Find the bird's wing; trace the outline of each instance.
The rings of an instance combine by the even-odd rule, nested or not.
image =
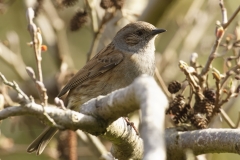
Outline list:
[[[66,85],[60,92],[57,97],[61,97],[62,96],[70,90],[74,88],[85,81],[86,80],[100,75],[115,67],[116,66],[123,60],[124,56],[120,51],[118,51],[114,50],[114,46],[110,45],[109,46],[102,50],[89,61],[87,62],[85,66],[81,69],[70,79]]]

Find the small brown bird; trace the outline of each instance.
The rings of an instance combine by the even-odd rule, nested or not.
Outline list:
[[[154,41],[157,34],[167,31],[163,29],[158,29],[152,25],[146,22],[138,21],[137,22],[131,23],[122,28],[116,35],[111,43],[97,54],[81,69],[72,77],[67,84],[61,91],[57,97],[60,97],[69,92],[67,98],[67,108],[71,109],[75,109],[79,107],[84,103],[89,100],[100,95],[105,95],[113,91],[127,86],[131,84],[135,78],[143,74],[147,74],[153,76],[155,67],[155,54],[154,56],[155,48]],[[48,127],[31,143],[27,149],[27,152],[32,152],[36,151],[37,155],[41,154],[48,143],[54,135],[59,130],[55,128]]]

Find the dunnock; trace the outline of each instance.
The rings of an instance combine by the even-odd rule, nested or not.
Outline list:
[[[69,91],[67,98],[67,108],[72,109],[76,109],[82,104],[91,99],[100,95],[105,95],[113,91],[127,86],[132,83],[134,79],[142,74],[147,74],[153,76],[155,67],[155,58],[154,54],[155,48],[154,41],[157,34],[167,31],[163,29],[158,29],[152,25],[148,23],[140,21],[136,21],[138,22],[131,23],[122,28],[116,35],[111,43],[97,54],[81,69],[71,78],[67,84],[61,91],[57,97],[61,97]],[[26,152],[32,152],[37,151],[38,155],[42,153],[44,149],[50,140],[58,130],[55,128],[47,127],[29,146]]]

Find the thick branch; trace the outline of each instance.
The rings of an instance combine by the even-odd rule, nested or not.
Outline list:
[[[225,153],[223,152],[231,153],[235,153],[240,154],[240,130],[238,129],[205,129],[192,131],[182,132],[177,132],[175,128],[171,128],[166,130],[166,138],[168,158],[169,160],[173,160],[177,159],[179,160],[184,159],[184,157],[186,149],[191,149],[195,155],[197,155],[209,153]],[[173,153],[175,154],[170,154]]]
[[[166,98],[152,77],[144,76],[136,79],[130,86],[116,91],[106,96],[102,96],[95,98],[84,104],[81,108],[81,113],[70,110],[64,110],[54,107],[44,107],[45,111],[56,123],[60,129],[69,129],[74,130],[79,129],[95,135],[101,135],[113,143],[112,152],[113,155],[120,160],[123,159],[142,159],[143,149],[142,140],[135,132],[121,117],[126,115],[131,112],[140,108],[141,107],[143,117],[144,115],[143,125],[141,131],[143,138],[145,147],[145,159],[149,159],[149,157],[153,157],[157,159],[165,159],[164,132],[164,128],[163,130],[164,123],[163,119],[165,114],[165,109],[168,103]],[[0,111],[0,119],[4,119],[8,117],[20,115],[35,115],[43,121],[47,122],[46,117],[42,114],[43,110],[42,106],[34,103],[29,103],[29,104],[16,107],[10,107]],[[149,136],[152,139],[158,140],[158,143],[149,140]],[[153,130],[156,134],[152,134]]]
[[[96,128],[92,128],[90,132],[93,133],[97,131],[98,133],[101,129],[101,126],[97,127],[99,125],[95,118],[70,110],[64,110],[54,107],[45,107],[45,111],[59,126],[63,126],[58,129],[69,129],[74,130],[81,129],[87,131],[89,131],[88,127],[94,127]],[[5,109],[0,112],[0,120],[5,119],[9,117],[23,115],[28,115],[37,116],[37,117],[45,122],[48,122],[43,114],[43,107],[40,105],[33,103],[32,103],[25,105],[21,106],[17,106],[9,107]]]
[[[90,101],[82,106],[80,112],[95,117],[99,116],[105,120],[110,121],[114,120],[121,116],[127,115],[128,113],[138,109],[140,104],[143,119],[142,123],[141,134],[144,141],[144,149],[145,153],[144,155],[144,159],[165,159],[164,140],[163,141],[164,134],[164,130],[163,125],[165,114],[165,110],[168,104],[167,98],[159,88],[156,83],[152,78],[146,77],[142,77],[135,80],[133,84],[126,88],[118,90],[110,94],[105,97],[99,97]],[[124,149],[128,150],[132,150],[135,152],[139,149],[135,143],[139,141],[131,141],[134,143],[130,145],[134,148],[129,147],[128,140],[126,144],[117,142],[118,143],[113,142],[114,146],[113,147],[116,152],[116,146],[122,150]],[[117,132],[121,135],[116,135],[121,139],[129,138],[133,135],[123,135],[123,133]],[[121,151],[113,155],[126,156],[127,151],[125,151],[123,155]],[[117,134],[114,132],[108,132],[110,136],[110,134]],[[120,160],[121,158],[117,156]],[[136,138],[135,136],[132,138]]]

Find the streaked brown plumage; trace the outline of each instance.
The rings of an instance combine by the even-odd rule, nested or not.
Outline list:
[[[67,108],[72,109],[78,109],[85,102],[99,95],[105,95],[117,89],[125,87],[132,83],[135,78],[143,74],[153,75],[155,67],[155,58],[154,53],[155,49],[154,42],[156,35],[166,31],[162,29],[157,29],[152,25],[148,23],[139,21],[127,25],[118,32],[111,43],[105,48],[92,58],[83,68],[79,70],[61,91],[57,97],[60,97],[69,92],[67,98]],[[28,152],[32,152],[37,151],[37,154],[41,154],[44,149],[50,140],[57,131],[57,129],[48,127],[45,131],[30,144],[27,150]]]

